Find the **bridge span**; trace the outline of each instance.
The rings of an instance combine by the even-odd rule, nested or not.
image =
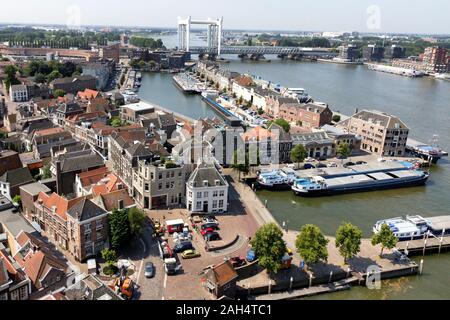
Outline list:
[[[299,55],[307,57],[323,57],[332,56],[336,55],[327,48],[315,48],[293,47],[265,46],[221,46],[221,54],[254,55]],[[210,47],[190,46],[190,52],[194,54],[218,54],[218,47]]]

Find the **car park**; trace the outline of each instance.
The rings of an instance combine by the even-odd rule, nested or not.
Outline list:
[[[183,259],[190,259],[198,257],[202,256],[201,255],[200,253],[194,250],[190,249],[189,250],[185,250],[181,255]]]
[[[155,268],[153,263],[151,262],[147,262],[145,266],[145,272],[144,274],[146,278],[150,278],[154,277],[155,273]]]
[[[214,241],[219,240],[221,239],[219,233],[215,232],[211,232],[213,233],[209,233],[205,235],[204,236],[205,241]]]

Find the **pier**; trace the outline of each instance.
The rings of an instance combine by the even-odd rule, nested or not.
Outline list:
[[[397,243],[397,249],[401,252],[406,254],[409,256],[413,256],[431,254],[439,253],[450,250],[450,235],[445,236],[437,237],[436,236],[426,237],[425,235],[424,239],[421,239],[409,241],[404,241]]]

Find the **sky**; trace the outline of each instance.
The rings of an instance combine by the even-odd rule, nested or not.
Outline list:
[[[220,1],[208,0],[40,0],[2,0],[0,8],[0,23],[60,24],[82,25],[131,26],[174,28],[177,26],[177,17],[191,16],[195,19],[224,17],[224,29],[263,30],[316,31],[351,31],[385,33],[407,33],[450,34],[450,0],[293,0],[224,0]]]

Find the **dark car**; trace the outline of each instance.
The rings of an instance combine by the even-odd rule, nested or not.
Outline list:
[[[234,257],[230,259],[230,261],[233,267],[236,268],[243,266],[246,264],[246,260],[239,257]]]
[[[320,163],[315,166],[318,168],[327,168],[327,165],[323,163]]]
[[[354,163],[357,165],[363,165],[368,163],[364,161],[363,161],[358,161]]]
[[[219,233],[215,232],[211,232],[213,233],[209,233],[204,236],[205,241],[214,241],[219,240],[221,239]]]
[[[303,168],[306,169],[312,169],[316,168],[313,164],[307,163],[306,163]]]
[[[194,248],[191,242],[183,242],[176,244],[173,249],[174,252],[176,253],[180,253],[186,250],[193,250]]]
[[[219,228],[218,224],[216,223],[205,223],[207,224],[203,224],[201,227],[202,230],[211,228],[215,230],[218,230]]]
[[[144,274],[146,278],[150,278],[154,277],[155,273],[155,268],[153,263],[151,262],[147,262],[145,266],[145,274]]]
[[[356,164],[352,162],[348,162],[344,164],[344,167],[353,166]]]

